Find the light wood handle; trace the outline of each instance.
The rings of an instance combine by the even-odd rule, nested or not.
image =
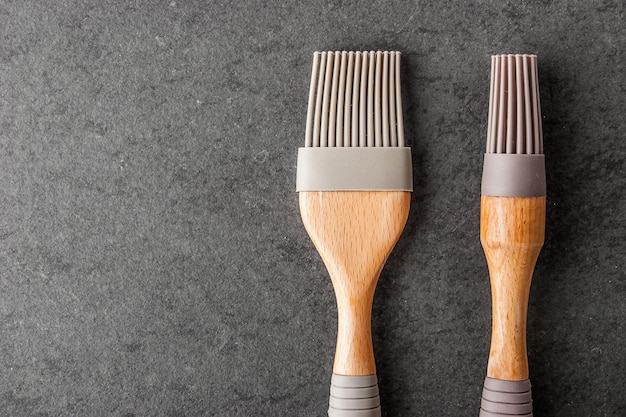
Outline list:
[[[299,192],[300,209],[304,225],[326,266],[333,282],[338,308],[338,323],[337,344],[333,372],[340,375],[371,375],[376,373],[371,334],[371,314],[374,292],[382,267],[405,226],[410,207],[410,192],[396,191],[339,191],[335,192]]]
[[[504,197],[482,196],[480,227],[481,242],[486,256],[490,275],[492,302],[492,338],[487,373],[488,377],[512,381],[528,379],[529,373],[526,346],[526,327],[528,300],[533,272],[538,255],[544,242],[546,202],[546,197]]]

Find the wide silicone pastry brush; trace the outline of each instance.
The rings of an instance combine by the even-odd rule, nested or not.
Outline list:
[[[480,226],[480,237],[489,268],[492,300],[492,337],[486,378],[484,384],[480,413],[481,417],[508,416],[532,416],[532,400],[526,346],[526,325],[529,294],[534,267],[544,241],[546,202],[546,182],[536,55],[499,55],[492,57],[490,98],[487,143],[483,169]]]
[[[375,417],[381,414],[371,332],[371,315],[374,292],[383,265],[402,232],[408,217],[412,187],[411,151],[404,143],[400,86],[400,52],[314,52],[307,118],[305,147],[298,149],[297,188],[303,224],[329,271],[336,297],[338,313],[337,343],[331,383],[328,415],[332,417]]]

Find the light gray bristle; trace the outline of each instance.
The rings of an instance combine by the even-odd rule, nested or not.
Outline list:
[[[400,88],[400,52],[356,52],[315,52],[314,55],[307,115],[305,147],[405,147],[403,127],[402,108]]]
[[[537,70],[537,57],[533,55],[508,54],[492,56],[491,79],[489,111],[486,153],[527,154],[543,154],[543,139],[541,121],[541,114]]]

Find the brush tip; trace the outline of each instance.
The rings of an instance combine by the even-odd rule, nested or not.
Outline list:
[[[515,53],[513,54],[495,54],[491,56],[493,58],[491,59],[502,57],[515,57],[532,58],[536,59],[538,55],[534,54],[519,54]]]
[[[305,147],[405,147],[404,140],[400,84],[400,53],[396,51],[347,51],[314,51],[314,57],[308,107]]]
[[[537,56],[532,54],[501,54],[492,56],[491,63],[491,79],[487,142],[486,153],[527,154],[543,154],[543,141],[537,63]]]

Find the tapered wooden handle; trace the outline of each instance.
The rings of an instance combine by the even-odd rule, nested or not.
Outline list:
[[[544,242],[546,201],[546,197],[504,197],[482,196],[480,225],[481,241],[487,260],[490,276],[492,299],[492,334],[487,377],[512,381],[527,380],[529,375],[526,345],[526,328],[528,300],[533,272],[538,255]]]
[[[382,267],[406,224],[410,203],[410,192],[398,191],[349,191],[315,192],[299,192],[300,210],[304,225],[326,266],[331,277],[336,296],[338,311],[338,322],[337,345],[333,372],[340,375],[371,375],[376,373],[371,334],[371,314],[374,292]]]

